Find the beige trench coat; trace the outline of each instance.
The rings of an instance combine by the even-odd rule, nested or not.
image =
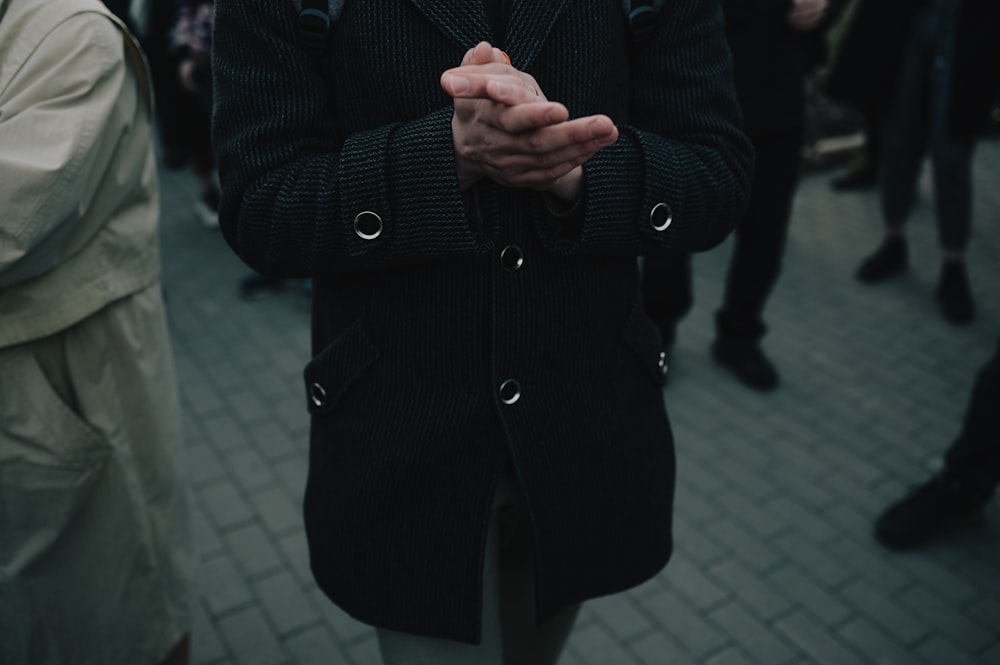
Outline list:
[[[187,503],[180,468],[181,436],[177,386],[159,281],[158,194],[151,128],[151,94],[143,58],[121,25],[95,0],[0,0],[0,395],[0,664],[156,664],[190,628],[190,583],[193,561]]]

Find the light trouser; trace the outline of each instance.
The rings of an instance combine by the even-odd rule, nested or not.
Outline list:
[[[478,646],[447,640],[381,629],[376,632],[385,665],[555,665],[579,611],[579,604],[565,609],[540,627],[536,626],[535,597],[535,570],[532,533],[524,499],[516,480],[506,473],[497,486],[487,540],[483,579],[482,640]]]

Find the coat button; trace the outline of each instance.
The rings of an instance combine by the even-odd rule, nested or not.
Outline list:
[[[381,217],[373,211],[364,211],[355,216],[353,224],[355,233],[361,238],[367,240],[371,240],[377,238],[381,235],[383,228],[383,223]]]
[[[314,406],[321,408],[327,404],[327,393],[320,383],[312,383],[309,390],[310,399]]]
[[[654,230],[658,231],[662,231],[668,228],[672,222],[672,210],[668,204],[662,202],[655,205],[650,212],[650,221]]]
[[[668,371],[668,368],[666,352],[661,351],[659,355],[658,362],[658,367],[662,375],[666,375]]]
[[[511,405],[518,401],[521,394],[519,384],[516,380],[508,379],[501,384],[499,390],[500,399],[504,404]]]
[[[501,251],[500,258],[501,265],[507,270],[512,272],[518,270],[523,264],[523,253],[521,249],[514,245],[508,245]]]

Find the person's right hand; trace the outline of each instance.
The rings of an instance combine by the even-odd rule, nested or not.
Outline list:
[[[807,31],[818,27],[824,18],[828,7],[828,0],[793,0],[792,5],[787,18],[789,25],[794,29],[800,31]]]
[[[456,101],[452,125],[460,187],[464,189],[484,175],[505,186],[551,191],[562,198],[571,199],[579,189],[580,172],[578,167],[599,149],[617,140],[618,130],[608,116],[598,115],[570,120],[568,111],[562,104],[548,101],[533,77],[507,64],[501,51],[483,42],[467,53],[461,66],[444,72],[440,84]]]

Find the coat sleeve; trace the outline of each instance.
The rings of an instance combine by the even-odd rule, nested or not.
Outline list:
[[[458,188],[451,130],[452,105],[419,117],[362,130],[345,133],[336,120],[338,93],[317,62],[296,41],[292,3],[237,0],[217,1],[212,61],[215,96],[213,138],[222,188],[219,219],[225,239],[245,263],[262,273],[290,277],[312,277],[326,273],[366,270],[466,256],[478,251],[480,241],[470,225],[466,202]],[[379,233],[375,243],[356,232],[355,220],[362,233]]]
[[[0,217],[0,288],[44,274],[84,247],[100,228],[82,229],[78,226],[114,156],[115,137],[122,121],[116,110],[125,86],[135,82],[128,74],[121,32],[106,18],[96,13],[83,13],[70,18],[50,32],[25,61],[3,92],[0,101],[0,200],[4,211]]]
[[[619,124],[620,138],[615,144],[599,151],[584,166],[586,189],[583,221],[576,226],[545,224],[540,233],[554,251],[571,254],[608,253],[649,254],[664,250],[702,251],[719,244],[739,220],[749,199],[754,150],[742,129],[742,118],[734,87],[732,56],[725,37],[721,12],[717,0],[673,0],[664,5],[655,37],[632,56],[628,120]]]

